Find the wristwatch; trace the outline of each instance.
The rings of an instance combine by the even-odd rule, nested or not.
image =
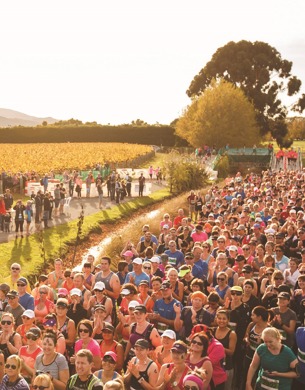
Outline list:
[[[175,380],[172,384],[173,387],[177,387],[178,386],[178,382],[176,381]]]

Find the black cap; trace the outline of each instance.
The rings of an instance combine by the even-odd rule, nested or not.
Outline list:
[[[146,280],[141,280],[139,284],[138,285],[138,286],[143,285],[145,285],[149,287],[149,282]]]
[[[146,309],[145,305],[137,305],[136,307],[135,305],[134,312],[135,312],[137,311],[143,313],[147,313],[147,309]]]
[[[94,311],[101,310],[105,312],[106,312],[106,310],[105,306],[101,304],[98,304],[94,306]]]
[[[19,295],[17,291],[16,290],[12,290],[7,293],[8,298],[9,296],[14,297],[18,297]]]
[[[244,265],[243,269],[242,267],[242,272],[250,272],[248,273],[253,272],[253,268],[249,265]]]
[[[290,294],[287,292],[281,292],[278,294],[278,298],[282,298],[285,299],[290,300]]]
[[[108,330],[114,333],[115,329],[113,325],[111,323],[107,322],[105,322],[102,331],[103,329]]]
[[[139,341],[138,339],[134,345],[134,347],[140,347],[145,349],[149,349],[150,347],[150,343],[145,339],[139,339]]]
[[[161,290],[171,288],[171,284],[169,280],[164,280],[166,281],[163,281],[160,288]]]

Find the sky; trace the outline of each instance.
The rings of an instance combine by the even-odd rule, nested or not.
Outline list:
[[[265,42],[276,48],[285,59],[293,62],[292,73],[302,80],[302,92],[305,93],[305,0],[258,0],[251,2],[236,0],[227,1],[189,0],[114,0],[110,1],[98,0],[55,0],[49,1],[37,0],[0,1],[0,25],[1,47],[0,72],[0,106],[38,117],[52,117],[63,120],[72,118],[87,121],[96,121],[102,124],[117,124],[128,123],[139,118],[151,124],[168,124],[182,114],[183,110],[190,102],[186,92],[194,76],[205,66],[217,49],[232,41],[248,40]]]

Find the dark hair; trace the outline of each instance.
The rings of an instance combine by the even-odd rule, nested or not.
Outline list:
[[[266,322],[269,318],[269,311],[263,306],[256,306],[252,311],[252,313],[258,316],[261,316],[262,320]]]
[[[49,338],[53,340],[54,346],[58,345],[57,344],[57,334],[52,330],[47,330],[43,336],[43,340],[47,338]]]
[[[153,276],[151,279],[151,284],[155,281],[161,282],[159,283],[162,284],[162,278],[159,276]]]
[[[126,283],[122,285],[121,290],[122,291],[123,289],[127,289],[132,293],[130,294],[134,294],[134,295],[138,293],[136,286],[132,283]]]
[[[80,325],[84,325],[89,331],[89,337],[91,337],[93,333],[93,327],[91,321],[87,319],[84,319],[80,321],[77,327],[77,332],[79,335],[79,329]]]
[[[117,266],[118,272],[122,272],[128,264],[126,261],[122,260],[123,261],[119,261]]]
[[[203,280],[199,278],[194,278],[196,279],[193,279],[191,283],[191,288],[194,284],[195,285],[199,286],[201,292],[202,291],[203,293],[204,289],[204,284]]]
[[[103,260],[107,260],[110,266],[111,262],[111,258],[107,256],[104,256],[100,259]]]
[[[195,333],[195,334],[191,336],[191,340],[192,340],[197,337],[198,338],[199,338],[203,345],[203,350],[201,356],[202,357],[203,357],[207,356],[207,352],[209,343],[209,338],[206,333],[202,332],[198,332],[200,333]]]

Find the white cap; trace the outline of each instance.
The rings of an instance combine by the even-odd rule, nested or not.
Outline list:
[[[230,245],[232,246],[229,246],[228,250],[229,248],[229,251],[238,251],[238,248],[234,245]]]
[[[105,289],[105,285],[104,282],[99,281],[95,283],[93,290],[103,290]]]
[[[143,262],[141,258],[138,257],[134,259],[133,262],[133,263],[137,264],[142,265]]]
[[[70,291],[70,296],[76,295],[80,297],[82,296],[82,293],[80,289],[74,288]]]
[[[128,289],[124,289],[126,288],[122,289],[121,294],[122,295],[130,295],[131,291]]]
[[[166,337],[170,338],[174,340],[176,340],[176,333],[172,330],[168,329],[166,330],[162,333],[161,337]]]
[[[135,300],[131,300],[133,301],[130,301],[128,305],[128,310],[130,308],[134,308],[139,305],[139,302]]]
[[[153,263],[160,263],[160,261],[159,257],[155,256],[153,256],[149,261]]]
[[[22,314],[22,316],[25,316],[29,318],[34,318],[35,316],[35,314],[33,310],[27,309],[29,310],[25,310]]]

